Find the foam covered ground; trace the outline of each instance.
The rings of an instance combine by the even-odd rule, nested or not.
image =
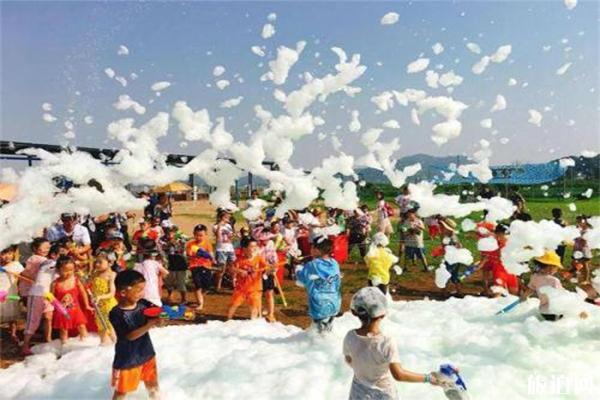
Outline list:
[[[462,300],[452,299],[444,302],[420,301],[394,303],[384,325],[384,331],[397,339],[402,362],[406,368],[421,372],[430,371],[446,361],[460,366],[472,399],[527,399],[536,398],[585,399],[600,398],[600,310],[590,308],[588,320],[569,318],[555,323],[543,322],[536,317],[537,300],[532,299],[505,316],[494,316],[495,312],[513,299],[498,300],[468,297]],[[172,326],[153,330],[151,334],[157,353],[161,389],[164,399],[342,399],[347,397],[352,376],[341,355],[342,340],[346,332],[358,325],[357,319],[347,313],[336,320],[334,332],[326,338],[291,326],[248,321],[212,322],[202,325]],[[72,339],[63,349],[56,343],[35,348],[37,354],[0,372],[1,397],[17,399],[59,398],[64,399],[110,398],[109,381],[113,351],[112,347],[97,347],[97,338],[93,337],[84,342]],[[401,399],[445,399],[442,391],[429,385],[398,383]],[[581,385],[560,396],[553,396],[552,379],[561,376],[568,379],[578,379]],[[145,398],[145,390],[141,389],[131,398]]]

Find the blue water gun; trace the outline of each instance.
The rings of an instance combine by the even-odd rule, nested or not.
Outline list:
[[[155,318],[162,318],[172,320],[178,320],[182,319],[189,320],[195,319],[192,311],[183,306],[170,306],[164,305],[162,306],[148,307],[142,312],[146,317]]]
[[[443,381],[442,386],[444,390],[444,393],[449,400],[468,400],[469,398],[466,386],[457,368],[450,364],[444,364],[440,366],[439,373]]]
[[[207,251],[201,248],[200,247],[196,253],[196,254],[198,257],[207,259],[212,260],[213,260],[213,258],[211,254]]]
[[[463,282],[462,281],[467,278],[471,275],[478,269],[478,265],[476,264],[474,264],[470,266],[459,276],[459,281]]]
[[[509,312],[516,307],[522,302],[520,298],[509,304],[502,309],[497,312],[496,312],[495,316],[496,315],[504,314]]]

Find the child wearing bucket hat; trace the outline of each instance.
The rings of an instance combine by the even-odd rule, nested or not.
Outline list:
[[[346,361],[354,371],[354,375],[349,396],[350,400],[376,399],[389,400],[395,400],[399,398],[396,390],[394,381],[421,382],[439,385],[435,375],[415,373],[407,370],[401,366],[395,340],[391,337],[383,334],[380,329],[380,323],[387,311],[387,298],[377,287],[366,287],[361,289],[353,296],[350,307],[353,314],[361,320],[361,327],[350,331],[346,334],[343,344],[343,351]]]
[[[541,316],[548,321],[555,321],[561,319],[563,315],[552,314],[550,311],[550,305],[549,298],[539,290],[545,287],[551,287],[557,289],[563,289],[562,285],[559,279],[554,276],[559,269],[563,269],[560,258],[554,250],[548,250],[540,257],[535,257],[534,262],[537,270],[531,276],[529,283],[521,295],[523,301],[533,294],[540,300],[539,309]]]

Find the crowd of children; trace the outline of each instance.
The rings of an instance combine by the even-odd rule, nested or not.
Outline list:
[[[405,187],[397,200],[397,211],[378,193],[376,233],[371,235],[373,217],[365,205],[353,211],[308,209],[288,211],[279,219],[274,205],[236,230],[232,210],[219,209],[214,226],[196,225],[190,238],[180,231],[163,207],[157,215],[151,213],[138,220],[138,227],[130,238],[122,230],[131,214],[81,218],[72,214],[62,214],[60,225],[49,228],[42,237],[34,239],[24,267],[19,262],[17,245],[0,251],[0,288],[3,297],[0,306],[0,322],[9,323],[12,337],[18,342],[16,322],[22,318],[22,305],[26,310],[22,353],[29,356],[32,337],[43,324],[45,341],[51,341],[54,329],[64,343],[70,334],[85,338],[89,329],[97,330],[102,344],[116,343],[113,377],[116,398],[121,398],[144,382],[151,396],[158,396],[155,354],[147,331],[161,322],[143,315],[146,308],[175,304],[179,293],[180,303],[202,313],[209,293],[233,289],[227,317],[232,319],[241,305],[248,305],[251,319],[264,317],[269,322],[276,322],[276,294],[285,299],[281,284],[286,269],[290,278],[306,290],[309,316],[318,332],[330,331],[342,304],[340,266],[356,246],[368,270],[368,288],[361,290],[353,300],[351,310],[361,321],[361,328],[348,334],[344,342],[344,355],[356,374],[350,398],[363,398],[364,393],[392,393],[391,379],[437,383],[433,375],[415,374],[400,368],[393,341],[379,333],[379,321],[383,318],[393,269],[399,272],[415,268],[417,260],[425,273],[431,272],[425,247],[425,235],[439,243],[429,255],[434,259],[445,256],[448,246],[460,249],[457,222],[438,215],[423,220],[418,215],[419,205],[410,199],[410,192]],[[548,299],[540,289],[547,286],[561,288],[560,280],[553,275],[562,268],[566,243],[536,259],[536,269],[526,285],[504,268],[501,253],[510,233],[507,226],[486,221],[485,215],[472,232],[477,239],[491,238],[498,246],[480,251],[479,260],[471,265],[442,261],[450,276],[449,282],[458,293],[464,278],[480,268],[483,272],[485,294],[496,295],[506,292],[525,298],[533,294],[540,298],[540,313],[545,320],[558,320],[561,316],[548,312]],[[579,216],[576,222],[581,234],[574,242],[571,269],[561,271],[561,277],[573,279],[582,284],[589,283],[592,253],[584,237],[590,226],[585,216]],[[391,218],[397,214],[398,256],[389,249],[393,227]],[[97,222],[101,229],[95,231],[91,241],[81,220]],[[554,222],[566,227],[559,208],[552,211]],[[376,348],[381,354],[364,355],[363,348]],[[194,296],[188,296],[188,279],[193,287]],[[253,201],[268,204],[253,194]],[[519,217],[526,213],[522,204]]]

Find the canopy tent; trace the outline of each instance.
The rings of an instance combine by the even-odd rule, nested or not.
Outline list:
[[[17,189],[17,185],[8,183],[0,183],[0,200],[8,201],[9,202],[13,200],[16,197],[18,188]]]
[[[533,185],[546,183],[554,181],[562,177],[565,173],[567,168],[562,167],[558,161],[554,161],[544,164],[528,164],[495,166],[491,167],[493,177],[487,184],[529,185]],[[438,178],[438,183],[451,184],[455,184],[478,183],[479,181],[470,174],[466,177],[460,176],[457,172],[447,181]],[[452,171],[445,170],[446,174]]]
[[[153,187],[152,191],[156,193],[182,193],[192,191],[192,187],[182,182],[177,181],[161,186]]]

